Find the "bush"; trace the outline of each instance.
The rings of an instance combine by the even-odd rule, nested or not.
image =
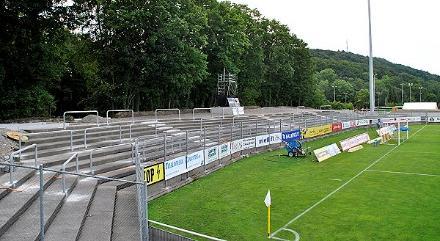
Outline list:
[[[35,116],[42,117],[48,117],[51,110],[55,109],[55,98],[46,90],[42,87],[38,85],[35,85],[31,87],[26,89],[16,89],[8,91],[5,91],[6,94],[0,97],[0,106],[2,111],[0,113],[0,119],[11,119],[21,117],[31,117]]]

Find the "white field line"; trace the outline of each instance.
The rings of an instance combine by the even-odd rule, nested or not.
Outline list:
[[[436,177],[440,177],[440,175],[432,174],[419,173],[405,172],[392,171],[380,170],[375,170],[371,169],[366,171],[373,172],[380,172],[385,173],[396,174],[413,175],[423,176]]]
[[[182,229],[184,228],[180,228],[170,225],[166,224],[151,220],[149,220],[147,221],[157,225],[165,227],[176,230],[182,232],[190,234],[196,236],[204,238],[211,240],[218,241],[225,241],[227,240],[217,238],[202,234],[193,231]]]
[[[336,193],[344,187],[362,174],[370,168],[379,162],[388,155],[400,146],[396,146],[390,150],[378,159],[372,163],[364,169],[347,181],[333,191],[328,194],[320,200],[311,206],[295,217],[288,222],[282,227],[277,230],[270,235],[270,238],[273,238],[276,234],[285,229],[291,224],[310,211]],[[426,127],[426,125],[424,125],[424,126],[410,136],[411,137],[415,136],[418,133]],[[400,144],[403,144],[407,139]]]

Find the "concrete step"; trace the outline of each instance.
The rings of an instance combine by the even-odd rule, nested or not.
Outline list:
[[[120,153],[131,153],[132,149],[131,150],[131,145],[127,144],[128,145],[117,145],[106,148],[93,149],[93,161],[100,157],[111,156]],[[42,163],[46,166],[54,166],[63,164],[69,157],[73,155],[73,151],[72,153],[66,153],[53,156],[44,157],[38,159],[40,163]],[[92,150],[84,151],[79,152],[79,161],[88,160],[90,159],[90,153]],[[27,160],[22,160],[21,163],[26,164],[30,164],[34,162],[31,158]],[[73,164],[76,160],[71,160]]]
[[[45,241],[76,241],[79,236],[88,211],[96,189],[97,184],[97,180],[93,178],[82,178],[66,199],[58,214],[48,228],[45,235]]]
[[[136,188],[133,186],[123,190],[117,191],[116,197],[115,210],[112,231],[112,241],[120,241],[135,240],[139,240],[139,230],[138,211],[136,195]]]
[[[40,218],[39,206],[40,208],[39,198],[37,198],[31,205],[5,233],[0,237],[0,241],[34,241],[39,240],[40,230]],[[49,186],[45,191],[43,200],[44,204],[44,211],[45,231],[47,229],[57,215],[65,200],[66,196],[61,189],[61,179],[57,179],[54,183]],[[69,190],[73,190],[77,182],[78,178],[75,176],[66,176],[67,195],[69,195]]]
[[[134,166],[133,161],[130,157],[129,159],[122,159],[115,161],[110,162],[99,165],[94,168],[94,174],[96,175],[100,175],[104,173],[107,173],[115,171],[129,167]],[[89,170],[87,170],[87,173],[89,173]]]
[[[0,200],[0,234],[2,234],[19,218],[21,214],[25,212],[28,207],[38,198],[39,184],[39,175],[37,174],[28,180],[15,190]],[[52,172],[44,172],[44,190],[55,181],[56,174]]]
[[[125,177],[135,174],[135,167],[136,166],[132,165],[124,168],[119,168],[119,169],[103,173],[99,176],[102,176],[110,178],[121,179],[125,179]],[[107,180],[99,180],[100,184],[110,182]]]
[[[103,184],[101,185],[108,186],[115,186],[118,191],[124,189],[131,187],[135,186],[134,185],[133,183],[124,182],[116,181],[111,181]],[[135,173],[124,177],[123,179],[129,181],[136,181],[136,177]]]
[[[35,170],[31,169],[23,168],[16,168],[14,173],[13,171],[13,176],[14,184],[15,184],[14,188],[10,188],[10,183],[9,178],[10,178],[9,174],[5,174],[1,176],[0,177],[0,183],[1,187],[0,192],[0,200],[13,191],[13,189],[17,189],[18,188],[35,174]]]
[[[106,186],[99,185],[96,190],[95,195],[92,201],[90,208],[83,225],[82,231],[79,237],[78,241],[111,241],[112,228],[113,218],[115,206],[116,191],[116,187]]]

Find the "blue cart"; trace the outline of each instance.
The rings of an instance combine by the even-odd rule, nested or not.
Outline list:
[[[292,141],[283,142],[285,143],[285,147],[287,151],[289,157],[303,157],[307,155],[306,151],[303,149],[302,144],[300,141],[296,140],[290,140]]]

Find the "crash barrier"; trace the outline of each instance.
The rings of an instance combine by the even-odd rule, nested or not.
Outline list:
[[[195,113],[196,111],[205,110],[209,110],[211,115],[211,118],[215,117],[213,115],[212,108],[193,108],[192,113],[192,117],[194,121],[195,117]]]
[[[181,113],[180,109],[156,109],[155,112],[155,119],[158,120],[158,119],[157,115],[159,111],[166,112],[164,111],[171,112],[169,111],[176,112],[177,110],[178,114],[178,118],[180,121],[181,117]]]
[[[106,122],[108,126],[109,124],[109,113],[114,112],[130,112],[131,114],[131,122],[134,123],[134,111],[131,109],[117,109],[113,110],[108,110],[106,113]]]
[[[67,111],[63,113],[63,129],[66,129],[66,115],[69,114],[77,114],[88,113],[92,113],[96,114],[96,125],[99,126],[99,115],[97,110],[91,110],[89,111]]]

